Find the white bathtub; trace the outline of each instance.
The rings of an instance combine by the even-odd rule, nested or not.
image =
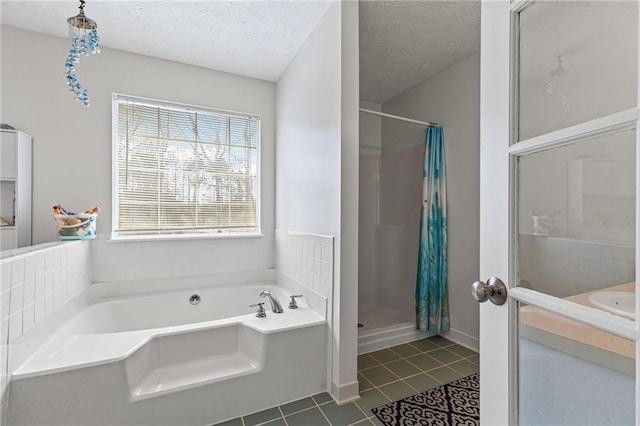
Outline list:
[[[286,291],[270,282],[264,282],[259,284],[230,285],[174,291],[152,295],[131,296],[97,303],[89,306],[72,320],[68,328],[70,333],[79,335],[109,333],[172,327],[232,318],[256,312],[256,308],[248,305],[265,301],[264,310],[271,311],[269,301],[258,296],[264,290],[268,290],[276,295],[285,309],[289,299]],[[189,300],[192,295],[198,295],[201,301],[196,305],[192,305]],[[301,300],[301,305],[306,306],[305,302]]]
[[[278,282],[275,271],[261,271],[233,277],[200,277],[191,279],[99,284],[91,286],[67,307],[42,330],[36,328],[23,336],[16,347],[19,366],[14,361],[8,424],[113,424],[210,424],[324,391],[326,386],[326,299],[292,282]],[[258,297],[264,289],[276,295],[285,311],[280,314],[273,313],[268,300]],[[257,318],[250,304],[265,302],[267,318]],[[287,309],[289,294],[304,294],[296,310]],[[193,294],[200,296],[200,303],[193,305],[188,302]]]

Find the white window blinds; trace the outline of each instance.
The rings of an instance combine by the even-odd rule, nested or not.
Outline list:
[[[117,236],[211,233],[258,233],[257,213],[259,132],[260,126],[258,117],[223,112],[167,103],[162,103],[121,96],[114,96],[114,117],[117,122],[114,128],[115,193],[114,230]]]

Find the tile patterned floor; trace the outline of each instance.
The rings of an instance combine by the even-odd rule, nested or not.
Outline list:
[[[358,376],[360,387],[360,400],[339,407],[327,393],[320,394],[221,423],[217,426],[255,426],[260,425],[281,426],[314,426],[329,425],[338,426],[361,425],[381,425],[371,412],[372,408],[407,397],[478,372],[479,358],[477,353],[439,336],[429,338],[358,356]]]

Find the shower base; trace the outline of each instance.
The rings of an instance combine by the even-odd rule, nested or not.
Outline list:
[[[415,328],[415,322],[407,320],[406,315],[400,315],[393,312],[372,307],[367,309],[360,309],[358,317],[358,322],[364,326],[358,328],[358,353],[363,354],[428,337],[432,335],[419,332]]]

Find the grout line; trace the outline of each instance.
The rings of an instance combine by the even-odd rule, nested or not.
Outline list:
[[[393,375],[393,376],[397,378],[397,380],[393,380],[394,381],[389,382],[379,385],[377,385],[370,380],[365,376],[365,377],[370,383],[376,387],[383,386],[387,384],[393,383],[398,381],[398,380],[402,380],[402,379],[387,367],[383,364],[379,365],[382,367],[383,367]]]
[[[314,405],[297,411],[290,413],[286,415],[283,414],[283,417],[286,417],[301,413],[318,407],[314,400]]]
[[[353,403],[360,412],[364,415],[365,419],[362,419],[357,422],[351,424],[358,424],[356,423],[361,422],[364,420],[368,418],[368,416],[366,412],[357,404],[357,401],[354,401]]]
[[[314,400],[316,406],[329,425],[332,425],[331,421],[330,421],[326,415],[320,407],[320,405]],[[323,404],[321,405],[325,405],[327,404]]]
[[[402,360],[406,361],[417,368],[422,372],[426,372],[438,368],[452,364],[458,362],[462,360],[467,360],[475,364],[475,363],[469,359],[477,355],[477,352],[467,357],[463,357],[450,351],[449,352],[460,358],[446,363],[431,355],[430,356],[428,352],[424,352],[417,354],[412,355],[408,357],[402,357],[398,359],[390,361],[386,363],[381,363],[372,367],[368,367],[364,369],[358,370],[358,374],[371,369],[382,366],[386,366],[386,364],[393,363]],[[422,354],[427,355],[442,365],[438,366],[428,370],[424,370],[408,359]],[[363,375],[370,383],[371,381],[367,377]],[[408,378],[413,376],[407,376]]]
[[[441,364],[437,366],[436,367],[425,370],[410,360],[408,359],[406,359],[406,363],[407,362],[415,367],[422,372],[424,372],[431,371],[435,369],[440,368],[446,365],[439,360],[427,355],[430,358],[439,363]]]
[[[425,374],[434,380],[438,383],[440,383],[440,385],[443,385],[447,383],[443,383],[443,382],[432,375],[426,372],[425,373]]]
[[[278,404],[278,409],[280,413],[285,424],[285,426],[288,426],[288,421],[287,423],[286,417],[285,417],[281,407],[283,406],[279,405]]]
[[[398,379],[380,385],[376,385],[363,375],[361,376],[372,386],[369,388],[358,393],[376,390],[390,401],[382,405],[384,405],[395,401],[382,391],[381,387],[400,382],[402,382],[417,393],[421,393],[429,389],[422,390],[418,389],[405,380],[419,375],[424,374],[441,385],[446,385],[429,373],[429,372],[443,367],[447,367],[459,374],[465,374],[449,366],[460,361],[465,360],[477,366],[479,366],[469,358],[477,356],[477,353],[464,357],[446,348],[457,344],[453,342],[445,346],[439,346],[434,343],[437,347],[424,352],[409,342],[395,346],[410,345],[420,352],[407,356],[403,356],[394,351],[393,348],[386,348],[399,357],[383,363],[377,360],[369,354],[362,354],[368,356],[376,362],[376,365],[362,369],[357,370],[358,375],[373,368],[383,367]],[[319,403],[311,395],[310,397],[314,405],[285,415],[280,405],[276,406],[280,412],[281,418],[287,426],[288,426],[287,416],[290,416],[317,408],[325,419],[331,426],[331,423],[321,407],[332,402],[331,400]],[[402,378],[386,366],[388,364],[401,361],[402,359],[417,368],[420,372]],[[408,359],[421,354],[427,355],[442,364],[428,370],[424,370],[416,365]],[[439,349],[443,349],[459,358],[450,362],[445,363],[433,356],[428,354]],[[371,422],[375,415],[369,415],[356,401],[352,402],[365,417],[350,425],[350,426],[358,424],[368,420]],[[259,424],[255,426],[263,425],[278,419],[278,417]],[[246,426],[244,416],[239,416],[243,426]]]
[[[394,402],[394,400],[387,395],[382,389],[378,389],[378,390],[381,394],[387,398],[392,402]]]
[[[473,354],[468,357],[463,357],[450,351],[449,352],[460,358],[450,362],[442,364],[426,371],[414,364],[405,357],[401,356],[388,347],[402,359],[415,366],[419,371],[418,373],[386,383],[379,385],[373,384],[366,376],[362,375],[373,387],[362,392],[367,392],[375,389],[388,399],[391,401],[386,403],[394,402],[395,401],[380,388],[395,383],[402,382],[410,388],[416,391],[416,393],[422,393],[429,389],[417,389],[405,380],[419,375],[424,374],[440,385],[445,385],[445,383],[428,373],[434,370],[444,367],[448,367],[456,373],[461,374],[465,374],[449,366],[462,360],[468,360],[468,358],[474,357],[477,354]],[[387,364],[399,361],[398,359],[385,363],[381,363],[375,367],[383,366],[395,376],[398,377],[394,372],[389,369],[386,365]],[[429,354],[426,352],[419,352],[421,353],[411,355],[410,357],[422,354]],[[370,367],[366,369],[357,371],[360,373],[374,367]],[[366,415],[360,406],[356,403],[357,407]],[[439,362],[443,362],[432,356],[430,357]],[[434,349],[428,352],[438,350]],[[440,349],[447,349],[442,347]],[[473,362],[469,360],[473,364]]]
[[[446,349],[446,347],[439,347],[426,351],[422,351],[409,343],[407,343],[420,352],[418,353],[407,356],[403,356],[397,353],[391,348],[385,348],[390,350],[399,357],[396,359],[383,363],[377,360],[369,354],[362,354],[367,355],[379,364],[372,366],[357,370],[359,373],[365,371],[390,363],[395,362],[402,360],[405,360],[409,362],[408,358],[414,357],[423,354],[428,355],[437,361],[441,362],[444,366],[448,364],[443,363],[438,359],[428,354],[439,349],[443,349],[455,356],[461,358],[453,362],[458,361],[462,359],[466,359],[468,357],[463,357],[453,352]],[[468,356],[471,357],[475,355],[475,354]],[[402,346],[401,344],[396,346]],[[455,345],[455,343],[452,344]]]
[[[465,374],[465,373],[461,371],[456,369],[454,366],[450,365],[447,367],[450,368],[455,371],[461,374]],[[469,361],[472,365],[476,365],[474,364]],[[454,364],[453,362],[452,364]]]
[[[361,424],[367,420],[369,419],[366,417],[366,414],[362,413],[365,415],[365,417],[355,422],[349,424],[346,426],[355,426]]]
[[[404,383],[406,384],[411,388],[418,393],[420,393],[425,392],[419,390],[415,387],[409,383],[407,382]]]
[[[274,418],[272,419],[271,419],[261,423],[259,423],[253,426],[258,426],[267,425],[269,423],[279,419],[280,418]]]

